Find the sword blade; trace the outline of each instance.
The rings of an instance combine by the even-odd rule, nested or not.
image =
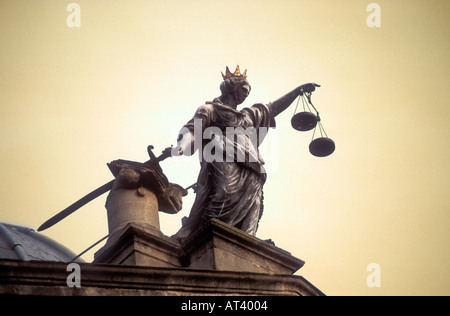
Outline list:
[[[113,187],[114,179],[86,195],[68,207],[51,218],[41,225],[36,231],[42,231],[54,225],[74,212],[80,208],[94,199],[109,191]]]
[[[107,192],[111,189],[115,180],[112,180],[88,194],[71,205],[48,220],[39,227],[36,231],[42,231],[54,225],[80,208],[94,199]],[[154,147],[150,145],[147,149],[151,159],[144,164],[155,164],[159,165],[159,161],[160,162],[171,156],[172,147],[167,147],[159,157],[157,157],[153,154],[152,150]]]

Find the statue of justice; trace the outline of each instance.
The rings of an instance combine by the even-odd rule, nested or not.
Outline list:
[[[296,112],[301,99],[304,111],[295,114],[290,121],[294,129],[304,132],[315,129],[309,148],[311,154],[318,157],[330,156],[335,150],[335,143],[327,135],[322,125],[319,113],[311,101],[311,95],[320,85],[313,83],[307,83],[300,86],[276,100],[266,104],[260,103],[238,110],[237,107],[245,101],[251,90],[251,86],[247,79],[247,69],[242,74],[238,65],[233,73],[226,66],[226,73],[222,74],[223,80],[220,85],[221,95],[199,107],[192,118],[181,128],[176,147],[167,147],[158,158],[152,152],[153,146],[148,146],[149,161],[142,163],[120,160],[113,161],[108,166],[116,178],[94,190],[48,220],[39,227],[38,231],[44,230],[54,225],[94,199],[110,190],[107,202],[114,199],[110,197],[117,193],[119,189],[139,190],[143,187],[149,189],[157,195],[157,211],[176,214],[182,209],[182,196],[186,195],[188,189],[194,188],[196,197],[189,216],[183,220],[182,227],[173,237],[181,243],[203,224],[214,218],[239,229],[251,235],[255,236],[263,211],[263,187],[267,177],[264,167],[264,163],[258,148],[270,128],[275,127],[275,118],[284,111],[298,98]],[[201,169],[196,184],[184,189],[177,185],[169,182],[158,163],[171,156],[192,155],[199,151]],[[318,129],[320,137],[314,138]],[[312,113],[311,106],[316,113]]]
[[[263,212],[263,186],[266,180],[266,174],[263,167],[264,162],[259,154],[258,147],[262,140],[254,141],[250,140],[252,133],[245,132],[249,129],[253,131],[266,130],[271,127],[275,127],[275,117],[288,108],[298,96],[309,95],[320,85],[313,83],[303,84],[275,101],[265,104],[259,103],[238,111],[237,107],[245,101],[251,90],[251,86],[247,79],[247,70],[242,74],[238,65],[234,73],[227,68],[220,85],[221,95],[213,100],[199,107],[190,121],[181,129],[178,141],[178,145],[175,149],[177,155],[191,155],[198,150],[204,150],[211,142],[215,142],[215,148],[223,148],[223,155],[227,155],[222,159],[200,159],[201,167],[197,182],[196,197],[189,216],[184,222],[182,227],[173,237],[179,240],[185,239],[196,229],[205,222],[212,218],[218,219],[251,235],[255,235]],[[213,127],[221,131],[220,136],[209,139],[195,140],[196,136],[204,134],[195,133],[195,129],[200,127],[203,133],[208,128]],[[244,132],[238,135],[245,141],[240,141],[236,137],[236,128],[241,128]],[[241,153],[244,158],[239,160],[236,153]]]

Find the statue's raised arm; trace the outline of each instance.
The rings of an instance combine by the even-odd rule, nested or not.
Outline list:
[[[293,102],[297,97],[302,95],[305,93],[310,93],[314,91],[315,91],[316,87],[320,87],[320,85],[313,83],[308,83],[300,86],[270,104],[274,118],[276,116],[288,108]]]

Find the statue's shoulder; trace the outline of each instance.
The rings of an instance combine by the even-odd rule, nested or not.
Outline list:
[[[224,105],[219,98],[216,98],[211,101],[206,101],[204,106],[208,107],[213,109],[213,108],[217,107],[224,106]]]
[[[198,108],[204,111],[211,112],[231,111],[237,111],[225,105],[217,98],[212,101],[206,101],[204,105],[203,105]]]
[[[198,113],[209,113],[213,112],[215,108],[213,103],[211,102],[204,102],[206,103],[198,107],[197,112]]]

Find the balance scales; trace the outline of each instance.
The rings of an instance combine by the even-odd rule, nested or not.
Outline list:
[[[305,92],[299,96],[295,110],[294,115],[291,120],[291,124],[294,129],[303,132],[309,131],[314,129],[312,140],[309,146],[309,150],[311,154],[317,157],[325,157],[331,155],[335,150],[335,144],[333,140],[328,137],[323,127],[319,113],[311,101],[311,92]],[[298,113],[297,112],[300,101],[302,101],[303,111]],[[317,128],[319,131],[320,137],[315,138]],[[311,110],[311,106],[316,113],[315,115]]]

